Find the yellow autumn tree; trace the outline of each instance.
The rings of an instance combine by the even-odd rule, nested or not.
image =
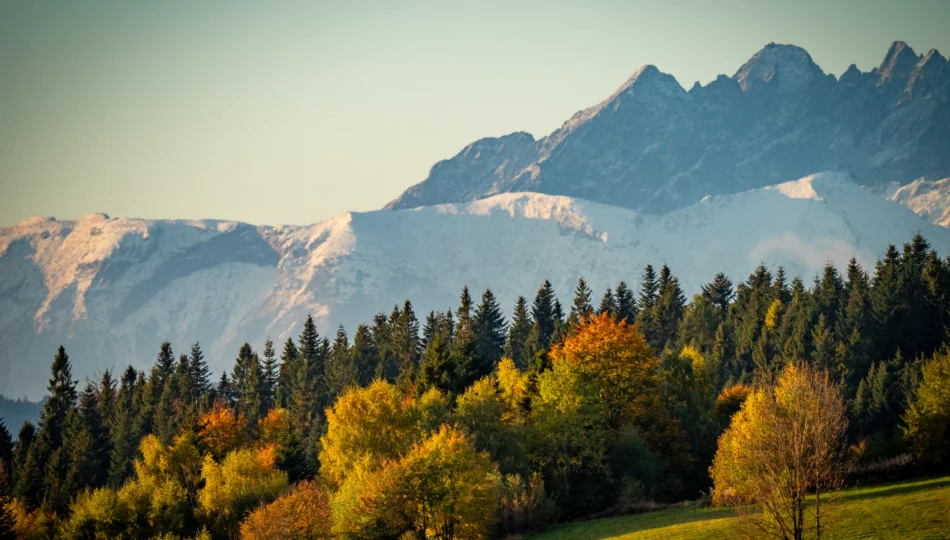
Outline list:
[[[444,425],[423,442],[413,445],[402,459],[386,461],[383,466],[363,475],[358,494],[350,499],[351,503],[337,533],[360,537],[398,536],[405,533],[422,538],[448,539],[459,538],[488,538],[498,518],[497,511],[500,493],[500,476],[485,452],[478,452],[460,430]]]
[[[943,350],[925,363],[922,368],[921,379],[904,417],[904,432],[916,455],[924,462],[937,465],[950,463],[950,350]]]
[[[219,464],[210,455],[206,456],[201,473],[205,483],[204,487],[198,492],[199,515],[215,534],[226,537],[232,537],[236,534],[240,522],[249,511],[260,504],[265,504],[278,498],[289,484],[286,472],[276,469],[273,448],[268,446],[255,452],[250,449],[239,449],[229,453]]]
[[[739,522],[751,528],[756,536],[800,540],[811,534],[819,537],[827,523],[827,506],[821,497],[838,485],[846,425],[844,403],[838,386],[826,371],[815,370],[804,364],[786,366],[776,385],[752,391],[719,440],[717,452],[710,471],[714,484],[714,502],[721,504],[736,504],[744,519]],[[815,504],[806,505],[809,494],[815,494]],[[746,512],[750,508],[760,508],[761,512]]]
[[[294,486],[291,492],[264,506],[258,508],[250,513],[240,525],[240,537],[245,540],[288,540],[330,538],[332,525],[328,492],[316,482],[304,481]]]
[[[380,462],[387,457],[394,457],[405,451],[412,443],[410,435],[414,429],[414,421],[410,412],[412,400],[406,397],[394,386],[384,381],[377,380],[365,388],[351,387],[343,393],[332,407],[327,409],[327,432],[320,441],[320,453],[321,475],[334,485],[338,487],[360,461]]]

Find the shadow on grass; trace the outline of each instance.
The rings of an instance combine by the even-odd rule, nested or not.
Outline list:
[[[555,540],[564,538],[594,540],[617,537],[615,536],[649,531],[649,530],[735,517],[736,513],[734,509],[729,507],[710,509],[672,509],[641,513],[604,519],[597,522],[579,522],[557,526],[542,533],[539,537],[545,540]]]
[[[950,479],[944,479],[936,482],[924,482],[911,485],[899,485],[867,492],[848,493],[848,492],[841,493],[836,496],[837,501],[842,502],[849,501],[856,501],[921,492],[939,489],[950,486]],[[867,487],[873,490],[873,485]]]

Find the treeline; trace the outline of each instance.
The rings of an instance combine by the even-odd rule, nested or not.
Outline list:
[[[117,378],[108,370],[79,389],[62,346],[53,360],[48,396],[38,425],[23,423],[16,444],[0,422],[0,496],[5,497],[0,525],[23,536],[85,538],[209,535],[215,537],[398,537],[403,534],[440,538],[518,535],[555,521],[628,510],[648,500],[693,499],[712,486],[709,472],[718,439],[754,388],[769,384],[790,365],[803,361],[838,383],[847,409],[847,441],[857,460],[867,462],[923,447],[905,434],[909,407],[913,407],[923,365],[945,342],[950,293],[950,267],[919,234],[900,250],[892,246],[869,273],[853,259],[843,273],[828,264],[810,285],[761,266],[738,285],[719,273],[689,301],[670,268],[645,267],[635,291],[623,282],[597,296],[581,278],[566,311],[546,281],[530,301],[520,296],[508,322],[490,289],[476,302],[465,287],[456,310],[429,313],[420,324],[410,301],[357,327],[351,339],[341,325],[332,339],[320,336],[310,316],[297,339],[288,338],[279,351],[269,339],[258,352],[248,343],[240,348],[232,370],[213,380],[199,343],[177,357],[170,343],[161,344],[155,364],[146,372],[129,367]],[[939,463],[945,443],[940,421],[928,417],[927,457]]]

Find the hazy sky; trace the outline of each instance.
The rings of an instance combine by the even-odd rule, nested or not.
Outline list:
[[[346,210],[375,210],[427,175],[430,167],[478,138],[525,130],[540,138],[576,112],[605,98],[642,64],[651,63],[674,75],[685,88],[733,72],[768,41],[803,45],[825,71],[840,75],[851,62],[866,72],[879,64],[892,40],[904,39],[920,54],[933,47],[950,54],[950,1],[886,2],[859,1],[723,2],[543,2],[297,2],[181,1],[47,2],[4,0],[0,5],[0,225],[9,225],[36,214],[72,219],[91,212],[150,218],[214,218],[273,224],[315,222]]]

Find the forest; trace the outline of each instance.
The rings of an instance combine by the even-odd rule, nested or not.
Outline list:
[[[341,325],[332,336],[321,336],[310,316],[295,339],[240,347],[230,371],[213,377],[200,345],[161,344],[151,369],[103,370],[96,380],[74,381],[67,351],[61,346],[53,357],[47,396],[38,424],[0,425],[0,538],[499,538],[523,536],[555,523],[641,511],[682,500],[764,509],[755,522],[763,537],[798,538],[821,533],[822,513],[803,501],[842,485],[946,470],[950,463],[950,351],[947,347],[950,265],[919,234],[900,248],[893,246],[868,270],[853,260],[843,270],[828,264],[810,284],[760,265],[740,283],[718,273],[689,300],[670,267],[645,267],[635,288],[622,281],[600,294],[580,279],[566,308],[546,280],[532,297],[519,297],[508,319],[490,289],[475,297],[464,287],[457,308],[416,317],[410,299],[348,333]],[[792,480],[775,470],[781,466],[796,470]]]

